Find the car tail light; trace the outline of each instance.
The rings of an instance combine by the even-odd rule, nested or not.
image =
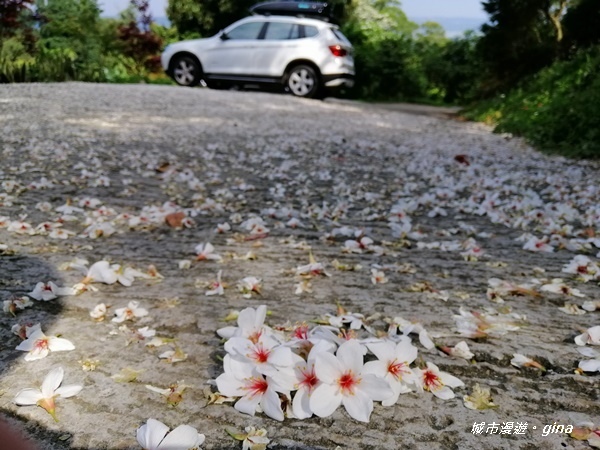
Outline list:
[[[329,48],[332,54],[336,57],[342,57],[347,55],[348,54],[347,50],[346,50],[339,45],[331,45],[333,46],[329,46]]]

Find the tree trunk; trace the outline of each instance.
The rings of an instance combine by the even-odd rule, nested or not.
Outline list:
[[[562,26],[561,19],[566,10],[568,0],[560,0],[558,7],[554,10],[552,10],[552,2],[550,1],[547,2],[547,7],[545,13],[546,16],[554,28],[556,36],[556,42],[559,43],[563,40],[563,30]]]

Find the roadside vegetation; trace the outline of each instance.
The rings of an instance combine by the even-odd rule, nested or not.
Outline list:
[[[356,86],[345,94],[351,98],[380,101],[404,101],[466,106],[464,117],[494,124],[498,130],[523,136],[542,149],[576,157],[600,157],[600,3],[596,0],[490,0],[482,2],[491,19],[481,29],[450,39],[438,23],[415,24],[403,14],[401,2],[394,0],[332,0],[331,4],[341,27],[355,47]],[[209,36],[248,13],[248,9],[257,0],[168,0],[167,13],[171,25],[167,27],[155,23],[149,12],[148,0],[131,0],[130,6],[116,18],[103,18],[97,0],[48,0],[37,3],[32,0],[0,0],[0,82],[19,82],[80,81],[126,83],[171,83],[160,67],[160,52],[168,43],[184,39]]]
[[[464,112],[465,117],[495,125],[498,132],[507,132],[524,137],[537,147],[546,151],[579,158],[600,158],[600,48],[596,47],[587,50],[580,51],[570,60],[556,62],[532,76],[524,80],[505,94],[501,94],[475,103]]]
[[[484,121],[496,126],[496,130],[522,136],[541,150],[578,158],[600,158],[600,3],[596,0],[527,1],[509,0],[495,0],[484,3],[491,20],[489,25],[484,25],[477,45],[483,70],[478,80],[477,95],[470,99],[463,114],[470,119]]]

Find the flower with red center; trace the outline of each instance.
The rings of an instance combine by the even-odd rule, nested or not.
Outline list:
[[[393,393],[387,381],[365,371],[363,364],[363,353],[361,345],[354,339],[343,343],[339,348],[335,356],[327,352],[319,352],[315,359],[315,373],[321,384],[314,389],[309,401],[309,406],[313,413],[320,417],[326,417],[332,414],[342,403],[350,416],[356,420],[368,423],[373,407],[373,401],[381,401],[390,397]]]
[[[551,282],[541,286],[540,291],[579,297],[585,297],[585,294],[578,290],[579,289],[572,288],[565,284],[562,279],[556,278],[551,280]]]
[[[222,275],[222,271],[220,269],[217,274],[217,276],[216,280],[210,283],[208,287],[209,287],[209,290],[205,292],[206,297],[207,296],[218,295],[223,295],[224,293],[224,287],[225,287],[221,279]]]
[[[295,328],[293,331],[292,336],[297,339],[302,340],[308,340],[308,331],[309,329],[307,324],[303,323]]]
[[[378,358],[376,361],[370,361],[365,364],[365,372],[370,373],[382,378],[388,382],[393,392],[393,395],[381,402],[385,406],[390,406],[396,403],[400,394],[411,392],[410,386],[417,382],[410,365],[416,358],[418,352],[417,348],[412,345],[410,339],[402,336],[402,340],[397,344],[391,341],[386,341],[374,342],[367,344],[368,349]]]
[[[266,393],[269,386],[266,380],[261,376],[254,376],[256,377],[251,377],[245,380],[246,382],[242,388],[243,390],[247,391],[249,396],[252,397],[259,395],[263,395]]]
[[[264,335],[260,337],[256,343],[248,339],[240,337],[235,337],[228,340],[225,344],[225,349],[231,357],[241,362],[249,364],[256,368],[259,373],[271,376],[281,369],[291,368],[294,363],[291,349],[282,345],[272,337]]]
[[[325,352],[333,351],[331,345],[325,341],[318,341],[311,349],[308,353],[306,362],[301,356],[293,354],[294,362],[293,370],[287,370],[279,371],[274,377],[280,385],[284,386],[290,390],[296,390],[292,404],[293,415],[299,419],[305,419],[312,416],[313,412],[310,406],[310,399],[314,391],[321,383],[316,373],[315,366],[315,359],[318,354]],[[302,341],[306,343],[311,341]]]
[[[295,269],[295,274],[299,276],[306,277],[326,276],[329,277],[330,275],[325,270],[323,263],[318,263],[311,252],[309,255],[309,264],[305,265],[299,266]]]
[[[571,262],[563,267],[562,272],[573,274],[577,276],[577,278],[585,282],[600,278],[600,265],[584,255],[576,255]]]
[[[39,352],[41,352],[49,349],[49,340],[46,336],[45,338],[39,339],[34,343],[34,351]]]
[[[354,395],[355,388],[360,385],[361,379],[356,376],[351,369],[343,374],[341,376],[337,381],[337,383],[342,392],[343,395]]]
[[[455,395],[451,388],[461,387],[465,385],[461,380],[445,372],[441,372],[435,364],[427,362],[427,369],[415,369],[419,389],[428,391],[437,397],[445,400],[454,398]]]
[[[254,348],[249,352],[251,353],[245,356],[255,361],[260,364],[268,362],[267,361],[270,353],[270,349],[265,349],[260,343],[256,343]]]
[[[301,374],[301,380],[298,387],[302,387],[310,391],[317,385],[319,381],[316,375],[314,368],[314,364],[313,363],[309,369],[308,366],[305,370],[300,370]]]
[[[244,298],[251,298],[253,293],[261,295],[261,279],[254,277],[246,277],[238,282],[238,289],[242,294]]]
[[[127,306],[123,308],[119,308],[115,310],[115,316],[112,320],[112,322],[117,323],[121,323],[127,320],[135,320],[133,319],[144,317],[148,315],[148,311],[144,308],[139,307],[139,301],[131,301]]]
[[[388,280],[384,272],[373,268],[372,270],[371,268],[371,280],[372,284],[384,284],[388,282]]]
[[[539,239],[533,236],[524,244],[523,249],[536,252],[554,252],[554,247],[548,243],[548,238],[546,237]]]
[[[234,359],[229,354],[224,357],[224,373],[217,377],[216,382],[220,394],[230,397],[241,397],[235,404],[235,409],[243,413],[251,415],[255,415],[258,405],[266,415],[278,421],[283,421],[284,417],[280,399],[278,393],[282,393],[289,398],[289,390],[279,384],[272,378],[268,376],[266,377],[261,374],[251,365]]]
[[[238,327],[225,327],[217,330],[217,334],[221,337],[227,339],[234,337],[243,337],[249,339],[253,342],[257,342],[263,333],[270,329],[263,324],[267,313],[267,309],[265,305],[262,305],[257,308],[246,308],[240,312],[237,318]]]
[[[72,295],[76,292],[71,288],[65,287],[60,287],[51,281],[47,283],[38,282],[32,292],[28,293],[27,295],[32,298],[39,301],[49,301],[55,299],[59,296]]]
[[[197,261],[216,260],[220,260],[222,259],[220,255],[215,253],[214,250],[215,250],[213,245],[207,242],[207,243],[200,244],[195,247],[195,249],[197,256]]]
[[[423,385],[425,390],[431,391],[435,391],[440,389],[443,387],[443,383],[438,375],[432,370],[426,369],[428,370],[423,371],[422,375],[422,379]]]
[[[346,240],[343,247],[342,246],[342,251],[348,253],[363,253],[363,250],[371,250],[371,247],[374,242],[371,238],[364,236],[359,235],[354,239]]]
[[[394,360],[388,364],[387,371],[389,373],[395,378],[397,379],[401,379],[403,374],[405,374],[408,367],[408,365],[404,362],[398,362],[396,359]]]
[[[28,353],[25,357],[26,362],[44,358],[52,351],[66,351],[75,349],[74,345],[69,340],[52,336],[47,336],[42,332],[40,328],[36,328],[30,333],[28,333],[27,339],[20,343],[16,348],[16,350],[27,351]]]

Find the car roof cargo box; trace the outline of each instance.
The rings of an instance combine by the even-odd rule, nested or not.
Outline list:
[[[296,1],[291,0],[286,1],[270,1],[256,4],[249,8],[250,12],[254,14],[265,15],[280,15],[315,18],[328,21],[331,19],[330,14],[330,9],[328,4],[324,2]]]

